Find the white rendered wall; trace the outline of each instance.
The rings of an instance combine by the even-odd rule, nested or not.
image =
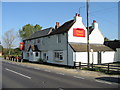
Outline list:
[[[63,65],[67,65],[67,51],[65,50],[63,50],[63,60],[61,61],[55,60],[54,57],[54,51],[48,51],[48,58],[47,62],[57,64]]]
[[[115,56],[114,58],[115,52],[114,51],[110,51],[108,52],[102,52],[102,63],[109,63],[114,62]]]
[[[120,48],[115,49],[117,50],[115,53],[115,58],[114,62],[120,62]]]
[[[90,43],[95,44],[103,44],[104,42],[104,37],[98,28],[95,28],[89,36]]]
[[[83,43],[87,43],[87,32],[86,28],[82,22],[82,17],[80,17],[76,16],[76,21],[73,25],[68,32],[68,42],[72,42]],[[85,37],[79,37],[73,36],[73,29],[76,28],[83,28],[85,31]]]
[[[70,46],[69,44],[68,46],[68,65],[70,66],[74,66],[74,62],[76,62],[76,57],[75,53]]]
[[[76,62],[87,63],[88,63],[88,57],[87,52],[76,52]],[[93,63],[93,64],[97,64],[98,62],[97,63],[98,58],[97,57],[97,52],[93,52],[93,56],[91,52],[90,51],[90,63],[94,62]]]
[[[34,55],[31,49],[30,48],[29,55],[29,61],[33,61],[34,59]],[[32,54],[31,55],[31,53],[32,53]]]
[[[101,63],[109,63],[114,62],[115,56],[114,58],[115,52],[113,51],[109,52],[111,51],[107,52],[102,52],[101,55]],[[87,63],[88,62],[87,59],[87,52],[76,52],[76,62]],[[98,56],[97,52],[93,52],[93,56],[92,58],[92,54],[90,51],[90,63],[92,63],[92,59],[94,64],[98,64]]]

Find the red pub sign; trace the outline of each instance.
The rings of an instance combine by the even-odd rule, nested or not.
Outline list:
[[[85,30],[82,28],[73,28],[73,36],[80,37],[85,37]]]
[[[24,42],[20,42],[20,50],[23,50],[24,48]]]

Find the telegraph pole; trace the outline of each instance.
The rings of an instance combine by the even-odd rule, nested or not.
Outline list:
[[[89,0],[87,0],[86,5],[87,9],[86,7],[87,11],[87,51],[88,61],[87,65],[89,69],[90,63],[90,58],[89,51],[90,53],[89,47],[90,49],[89,40]]]

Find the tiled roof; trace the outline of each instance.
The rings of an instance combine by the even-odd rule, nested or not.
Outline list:
[[[87,52],[87,44],[83,43],[70,43],[71,48],[76,52]],[[104,45],[100,44],[90,44],[90,49],[93,49],[94,52],[101,51],[114,51],[114,50]]]
[[[50,34],[50,33],[55,29],[51,27],[43,30],[41,30],[36,32],[29,37],[24,40],[26,40],[36,38],[46,36]]]
[[[50,35],[58,34],[63,33],[68,31],[74,23],[74,20],[69,20],[71,21],[66,22],[57,29],[55,31],[55,29],[51,27],[43,30],[38,31],[33,34],[28,38],[24,39],[27,40],[35,38],[42,37]]]
[[[52,32],[51,35],[56,34],[58,34],[63,33],[68,31],[75,22],[74,20],[71,20],[66,22],[57,29]]]

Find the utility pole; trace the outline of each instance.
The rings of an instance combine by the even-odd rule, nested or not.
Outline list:
[[[90,53],[89,47],[90,49],[89,40],[89,0],[87,0],[86,5],[87,9],[86,7],[87,11],[87,51],[88,61],[87,65],[89,69],[90,63],[90,58],[89,51]]]

